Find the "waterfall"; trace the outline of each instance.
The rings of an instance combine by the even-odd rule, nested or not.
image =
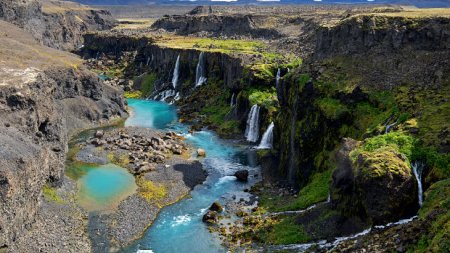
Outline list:
[[[263,135],[262,139],[260,143],[257,148],[258,149],[271,149],[273,144],[273,132],[274,124],[272,121],[271,123]]]
[[[159,97],[159,101],[164,101],[164,102],[170,97],[176,96],[175,90],[171,90],[171,89],[169,90],[165,90],[161,92],[154,97],[154,100],[158,100]]]
[[[235,100],[234,102],[235,98],[235,93],[233,93],[231,99],[230,103],[230,107],[233,107],[235,104]]]
[[[204,52],[201,52],[199,56],[199,60],[196,69],[196,83],[195,87],[200,86],[206,82],[207,80],[207,78],[205,76],[205,67]]]
[[[148,66],[150,62],[150,57],[147,57],[146,67],[147,66]]]
[[[327,201],[327,203],[331,203],[331,193],[329,191],[328,195],[326,203]]]
[[[256,142],[259,138],[259,117],[260,107],[257,105],[253,105],[248,116],[246,129],[245,134],[247,141],[252,142]]]
[[[279,68],[276,75],[276,87],[280,86],[279,85],[279,83],[281,76],[281,71]]]
[[[176,87],[178,82],[179,74],[179,67],[180,55],[178,55],[175,66],[173,74],[172,85],[175,90]]]
[[[397,123],[397,121],[391,124],[387,125],[386,124],[385,134],[389,133],[390,129],[396,125]]]
[[[413,162],[411,165],[414,175],[417,181],[418,187],[418,196],[419,206],[422,206],[423,202],[423,194],[422,181],[423,163],[419,162]]]
[[[174,99],[176,101],[180,100],[181,98],[180,92],[177,92]]]

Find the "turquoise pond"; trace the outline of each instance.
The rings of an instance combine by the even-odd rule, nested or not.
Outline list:
[[[79,201],[82,206],[88,210],[104,210],[114,208],[119,202],[135,192],[137,188],[134,177],[125,169],[112,164],[105,164],[107,165],[95,166],[83,166],[78,169],[85,170],[85,174],[80,178],[78,180],[79,194]]]
[[[192,134],[188,133],[189,126],[178,123],[176,107],[165,103],[147,100],[129,99],[128,104],[132,111],[130,116],[125,123],[125,126],[145,127],[174,131],[185,137],[187,142],[196,148],[204,148],[208,155],[201,161],[209,176],[204,183],[195,187],[190,196],[170,206],[163,208],[150,228],[145,232],[143,236],[128,247],[120,250],[119,252],[132,253],[142,250],[150,250],[155,253],[178,253],[182,252],[203,253],[218,253],[227,251],[217,236],[209,232],[207,227],[202,221],[202,216],[214,201],[225,202],[235,198],[245,197],[244,189],[248,189],[254,182],[254,178],[248,183],[237,182],[233,175],[236,170],[247,169],[252,174],[257,173],[258,168],[254,151],[230,141],[222,140],[212,132],[207,130],[196,132]],[[84,166],[76,172],[80,189],[80,202],[89,210],[96,210],[109,209],[136,190],[134,179],[125,169],[109,164],[101,166]]]

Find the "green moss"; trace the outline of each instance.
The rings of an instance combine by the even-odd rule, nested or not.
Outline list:
[[[277,106],[278,106],[278,100],[275,87],[272,87],[269,89],[260,90],[256,89],[250,89],[248,99],[252,105],[257,104],[264,107],[270,111],[275,111]]]
[[[395,151],[404,154],[409,159],[411,159],[415,143],[414,138],[401,132],[389,132],[391,133],[376,136],[374,137],[365,139],[363,145],[353,151],[350,155],[354,161],[358,155],[364,151],[369,152],[376,152],[380,149],[383,149],[387,147],[391,147]]]
[[[149,180],[144,179],[143,177],[139,177],[138,179],[137,177],[136,183],[138,187],[138,191],[140,195],[150,203],[157,204],[160,208],[161,206],[160,201],[164,199],[167,195],[167,190],[165,186],[161,184],[156,183]]]
[[[260,231],[260,238],[263,242],[277,245],[281,244],[285,244],[304,243],[310,240],[309,236],[305,231],[302,225],[296,224],[296,223],[293,217],[286,217],[279,222],[267,228],[263,231]]]
[[[260,201],[259,206],[263,207],[269,211],[276,212],[284,211],[299,210],[304,209],[316,203],[324,201],[328,198],[329,186],[331,179],[332,169],[324,172],[314,174],[311,178],[308,184],[299,191],[298,197],[288,197],[284,196],[282,197],[275,195],[270,195],[264,192],[260,197]]]
[[[140,91],[125,91],[124,93],[124,97],[127,98],[134,98],[132,99],[142,98],[142,94],[144,94]]]
[[[263,43],[259,41],[245,40],[221,39],[211,38],[193,37],[173,36],[167,37],[161,36],[156,42],[156,44],[166,47],[174,48],[189,49],[196,49],[201,51],[212,52],[217,52],[229,54],[234,53],[265,55],[271,56],[271,52],[268,52],[267,46]]]
[[[388,173],[397,175],[406,176],[411,175],[411,169],[409,163],[399,157],[400,155],[397,150],[392,147],[388,146],[384,146],[375,150],[375,152],[371,152],[365,151],[359,153],[358,158],[355,169],[357,173],[363,176],[363,178],[373,178],[382,177]]]
[[[130,161],[129,159],[129,155],[125,153],[119,154],[115,154],[111,152],[107,154],[107,157],[110,162],[120,167],[125,168],[129,165]]]
[[[60,204],[64,203],[64,200],[59,196],[58,196],[56,188],[53,188],[47,184],[45,185],[44,186],[42,190],[44,196],[47,201],[49,201],[54,202]]]
[[[154,87],[154,82],[156,81],[157,77],[156,73],[148,73],[143,77],[140,90],[142,93],[141,97],[147,97],[153,91]]]
[[[422,145],[416,145],[413,150],[411,160],[414,161],[421,161],[425,162],[428,168],[430,168],[429,176],[433,177],[434,181],[443,179],[450,178],[450,153],[441,153],[437,151],[435,147],[426,147]]]
[[[410,252],[446,252],[445,250],[450,249],[450,197],[450,179],[446,179],[433,184],[425,193],[425,197],[423,206],[419,211],[419,217],[426,220],[431,223],[429,231],[427,234],[422,236],[418,243]]]
[[[271,63],[270,64],[264,63],[258,63],[260,64],[255,64],[248,66],[248,67],[255,77],[262,80],[273,80],[275,77],[274,73],[276,65]]]
[[[348,108],[338,100],[337,99],[327,98],[322,98],[317,101],[317,105],[327,118],[334,120],[341,118],[341,117],[349,112]]]

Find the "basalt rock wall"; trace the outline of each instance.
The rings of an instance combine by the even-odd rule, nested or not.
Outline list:
[[[44,184],[58,185],[63,180],[65,156],[69,137],[77,131],[125,115],[124,108],[124,102],[119,91],[111,87],[106,86],[93,74],[85,70],[78,70],[63,68],[59,68],[40,72],[34,81],[21,86],[8,85],[0,87],[0,126],[2,147],[0,149],[0,198],[2,202],[0,209],[0,246],[7,248],[14,245],[16,241],[26,230],[35,229],[33,225],[36,212],[39,208],[41,192]]]

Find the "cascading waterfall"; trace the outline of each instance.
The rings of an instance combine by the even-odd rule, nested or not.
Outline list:
[[[397,125],[397,122],[399,121],[395,121],[394,123],[387,125],[386,124],[385,134],[389,133],[389,132],[391,129],[392,128],[396,125]]]
[[[179,69],[180,55],[178,55],[175,66],[173,74],[172,83],[173,88],[176,89],[177,83],[178,83],[179,73]]]
[[[257,105],[253,105],[248,116],[246,129],[245,134],[247,141],[252,142],[257,142],[259,138],[259,117],[260,107]]]
[[[150,57],[147,57],[146,67],[147,66],[148,66],[150,62]]]
[[[159,101],[164,101],[164,102],[170,97],[176,96],[176,94],[175,90],[169,89],[170,90],[165,90],[161,92],[154,97],[154,100],[158,100],[159,97]]]
[[[231,99],[230,103],[230,107],[233,107],[235,104],[235,93],[233,93]]]
[[[279,68],[276,75],[276,87],[280,86],[279,85],[279,82],[281,78],[281,71]]]
[[[174,100],[177,101],[180,99],[181,99],[181,97],[180,92],[177,92],[175,96]]]
[[[204,52],[201,52],[199,56],[199,60],[196,69],[196,83],[195,87],[200,86],[206,82],[207,80],[207,78],[205,76],[205,65]]]
[[[257,148],[258,149],[271,149],[273,144],[273,132],[274,124],[272,121],[263,135],[262,139],[260,143]]]
[[[423,194],[422,181],[423,163],[419,162],[413,162],[411,165],[413,172],[417,181],[418,187],[418,196],[419,206],[422,206],[423,202]]]

